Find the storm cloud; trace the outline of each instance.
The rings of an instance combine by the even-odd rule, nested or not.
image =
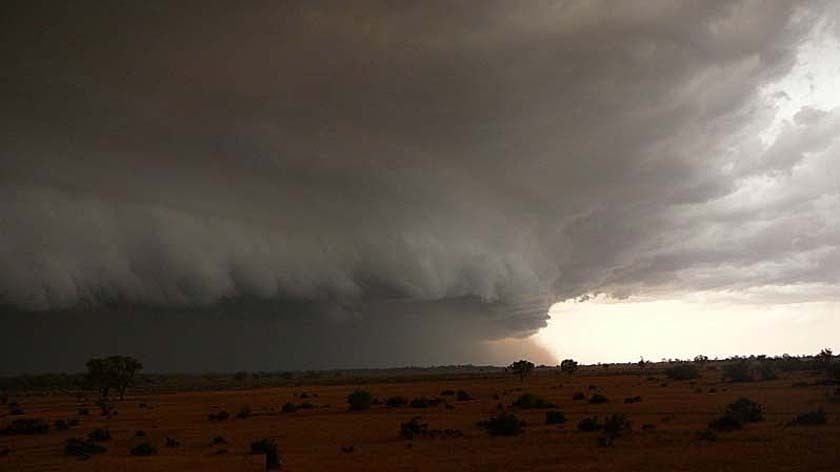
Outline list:
[[[840,110],[802,108],[769,138],[760,134],[773,122],[785,97],[772,88],[796,66],[802,45],[817,35],[837,35],[837,7],[825,2],[744,2],[722,2],[246,2],[134,2],[16,5],[0,16],[4,65],[0,82],[0,296],[4,304],[0,342],[10,351],[47,337],[61,340],[20,364],[4,351],[0,371],[70,369],[92,354],[130,350],[159,370],[302,368],[505,361],[486,341],[528,336],[544,325],[551,303],[592,293],[618,295],[727,291],[735,298],[840,300]],[[538,349],[522,340],[518,353]]]

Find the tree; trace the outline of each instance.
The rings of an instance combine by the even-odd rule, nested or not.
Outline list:
[[[525,380],[523,379],[528,375],[534,370],[535,366],[532,362],[525,360],[518,360],[520,361],[513,362],[508,368],[509,371],[514,374],[519,376],[521,382]]]
[[[578,368],[578,364],[575,360],[571,359],[564,359],[560,365],[561,371],[569,374],[573,374]]]
[[[125,356],[111,356],[104,358],[93,358],[88,361],[86,366],[88,370],[87,378],[89,383],[97,388],[102,398],[107,398],[108,394],[111,389],[117,390],[122,400],[128,387],[134,383],[136,373],[144,368],[142,363],[133,357]]]
[[[704,364],[709,361],[709,360],[708,356],[704,355],[701,354],[694,357],[694,362],[698,364]]]
[[[829,348],[825,348],[820,351],[821,352],[814,357],[818,362],[827,364],[830,363],[833,357],[833,350]]]
[[[637,364],[640,369],[644,369],[647,365],[649,362],[644,360],[643,356]]]

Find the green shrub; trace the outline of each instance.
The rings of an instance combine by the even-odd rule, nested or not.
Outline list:
[[[827,424],[827,418],[825,412],[821,409],[816,410],[804,413],[797,416],[789,423],[795,425],[823,425]]]
[[[70,438],[65,441],[64,451],[65,455],[86,458],[90,457],[91,455],[103,453],[107,451],[106,448],[90,440],[84,440],[77,438]]]
[[[0,431],[0,434],[7,435],[35,435],[46,434],[49,429],[49,425],[42,419],[34,418],[36,419],[16,419],[8,426]]]
[[[428,431],[428,424],[420,422],[421,417],[414,417],[409,422],[401,423],[400,430],[400,435],[405,439],[411,440],[419,436],[425,435]]]
[[[589,402],[589,403],[594,404],[601,404],[606,403],[608,402],[608,398],[601,394],[597,393],[595,393],[590,397]]]
[[[408,401],[405,397],[399,396],[393,396],[388,398],[385,402],[386,406],[394,408],[402,407],[406,405]]]
[[[567,419],[565,415],[562,411],[547,411],[545,414],[545,424],[550,425],[557,424],[561,424],[566,423]]]
[[[500,413],[500,414],[485,421],[479,424],[491,435],[494,436],[511,436],[521,434],[524,430],[526,423],[511,413]]]
[[[154,446],[147,442],[145,442],[136,446],[130,450],[130,454],[134,456],[149,456],[157,454],[157,450]]]
[[[375,397],[370,392],[362,390],[357,390],[348,395],[347,400],[350,410],[359,411],[368,409],[373,404]]]
[[[664,372],[667,377],[672,380],[689,380],[698,378],[700,375],[699,369],[696,365],[688,363],[683,363],[667,368]]]
[[[527,393],[520,396],[517,400],[513,402],[512,406],[521,409],[532,409],[555,408],[556,404],[546,401],[540,397],[530,393]]]
[[[577,427],[579,431],[586,432],[592,432],[600,430],[603,426],[599,421],[597,417],[585,417],[579,421]]]
[[[751,367],[747,361],[738,361],[727,364],[723,366],[723,378],[725,381],[736,382],[749,382],[753,381],[753,375]]]

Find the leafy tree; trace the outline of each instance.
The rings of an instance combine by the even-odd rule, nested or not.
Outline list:
[[[569,374],[573,374],[578,368],[578,364],[575,360],[571,359],[564,359],[560,365],[561,371]]]
[[[818,362],[826,364],[831,362],[833,358],[833,352],[831,348],[826,348],[819,351],[821,352],[814,357]]]
[[[694,357],[694,362],[698,364],[704,364],[709,361],[709,360],[708,356],[704,355],[701,354]]]
[[[126,356],[111,356],[104,358],[92,358],[87,363],[87,379],[90,385],[95,386],[103,399],[107,397],[111,389],[116,390],[119,394],[121,400],[124,399],[125,393],[128,387],[134,383],[136,373],[144,368],[141,362],[132,357]]]
[[[532,362],[525,360],[518,360],[520,361],[513,362],[508,368],[509,371],[514,374],[519,376],[521,382],[525,380],[523,379],[528,375],[534,370],[535,366]]]
[[[357,390],[348,395],[347,402],[351,410],[359,411],[368,409],[373,404],[375,397],[369,392],[361,390]]]

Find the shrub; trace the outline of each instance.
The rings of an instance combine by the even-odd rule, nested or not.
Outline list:
[[[357,390],[348,395],[347,400],[350,410],[359,411],[368,409],[372,404],[374,400],[374,396],[370,392],[362,390]]]
[[[387,398],[385,402],[386,406],[394,408],[402,407],[406,405],[408,401],[405,397],[399,396],[394,396]]]
[[[832,364],[827,367],[827,371],[831,379],[835,382],[840,382],[840,363],[836,363]]]
[[[725,413],[733,415],[744,423],[755,422],[761,421],[763,418],[762,406],[756,402],[742,397],[727,406]]]
[[[262,439],[251,443],[250,448],[252,454],[264,454],[266,458],[265,470],[280,470],[281,462],[276,442],[269,439]]]
[[[400,435],[405,439],[410,440],[428,433],[428,424],[420,422],[420,417],[414,417],[409,422],[401,423],[400,430]]]
[[[522,409],[531,409],[554,408],[557,406],[553,403],[549,402],[540,397],[530,393],[527,393],[520,396],[517,400],[513,402],[512,406]]]
[[[664,373],[669,379],[676,380],[689,380],[698,378],[700,374],[699,369],[695,364],[683,363],[665,369]]]
[[[602,429],[603,425],[599,422],[597,417],[586,417],[579,421],[577,427],[579,431],[586,432],[593,432]]]
[[[708,425],[710,430],[724,432],[728,432],[732,431],[739,430],[743,427],[743,423],[736,417],[730,414],[726,414],[722,416],[715,419]]]
[[[753,381],[752,369],[747,361],[737,361],[723,366],[723,379],[727,381],[736,382],[749,382]]]
[[[8,426],[2,430],[0,430],[0,434],[7,435],[33,435],[46,434],[49,429],[49,425],[44,420],[36,418],[37,419],[16,419]]]
[[[469,401],[474,399],[469,393],[463,390],[458,390],[456,396],[456,400],[459,401]]]
[[[594,404],[601,404],[606,403],[608,402],[608,398],[601,394],[597,393],[595,393],[590,397],[589,402],[589,403]]]
[[[442,396],[453,396],[455,395],[455,391],[450,389],[451,390],[444,390],[439,394]]]
[[[511,413],[500,413],[500,414],[481,423],[481,425],[491,436],[510,436],[517,435],[523,432],[526,425],[526,423]]]
[[[565,415],[562,411],[558,411],[547,411],[545,414],[545,424],[550,425],[557,424],[561,424],[566,423],[567,419]]]
[[[145,442],[136,446],[130,450],[130,454],[134,456],[149,456],[157,454],[157,450],[154,446],[147,442]]]
[[[165,447],[170,448],[175,448],[180,447],[180,442],[173,438],[169,436],[165,436]]]
[[[146,437],[146,435],[145,431],[141,430],[137,430],[135,433],[135,437]]]
[[[89,409],[87,408],[78,408],[77,410],[77,414],[80,416],[85,416],[89,415]]]
[[[826,413],[821,409],[816,410],[808,412],[798,415],[789,424],[796,425],[825,425],[827,422]]]
[[[605,433],[613,436],[617,436],[631,429],[631,423],[625,414],[612,414],[605,419],[603,423],[603,429]]]
[[[717,441],[718,437],[714,430],[710,429],[705,430],[701,431],[696,434],[698,440],[700,440],[712,442]]]
[[[587,399],[586,398],[586,395],[582,392],[577,392],[573,394],[572,399],[576,401],[583,400]]]
[[[297,411],[298,407],[293,403],[289,401],[289,402],[284,403],[282,407],[281,406],[281,411],[284,413],[292,413],[296,411]]]
[[[78,457],[87,458],[92,455],[107,452],[106,448],[90,440],[84,440],[77,438],[70,438],[65,441],[64,453],[65,455]]]
[[[111,439],[111,433],[106,429],[98,428],[88,433],[88,438],[92,441],[98,441],[96,442],[106,441]]]
[[[214,414],[212,413],[208,415],[208,419],[211,421],[222,421],[227,420],[230,416],[230,415],[226,410],[222,410]]]
[[[764,381],[773,380],[777,379],[778,377],[776,370],[772,365],[767,362],[762,362],[758,368],[758,372],[760,379]]]
[[[426,408],[436,406],[443,402],[439,399],[429,399],[425,397],[417,397],[410,402],[409,406],[413,408]]]
[[[227,441],[221,436],[215,436],[212,440],[212,444],[214,445],[227,444]]]
[[[252,410],[248,407],[246,406],[241,408],[239,412],[237,413],[236,417],[240,419],[245,419],[251,416],[252,412]]]
[[[54,421],[53,426],[57,431],[65,431],[71,428],[70,427],[70,426],[66,420],[62,419],[59,419]]]
[[[642,401],[642,397],[640,396],[635,396],[633,397],[628,397],[624,399],[624,403],[627,404],[637,403]]]

